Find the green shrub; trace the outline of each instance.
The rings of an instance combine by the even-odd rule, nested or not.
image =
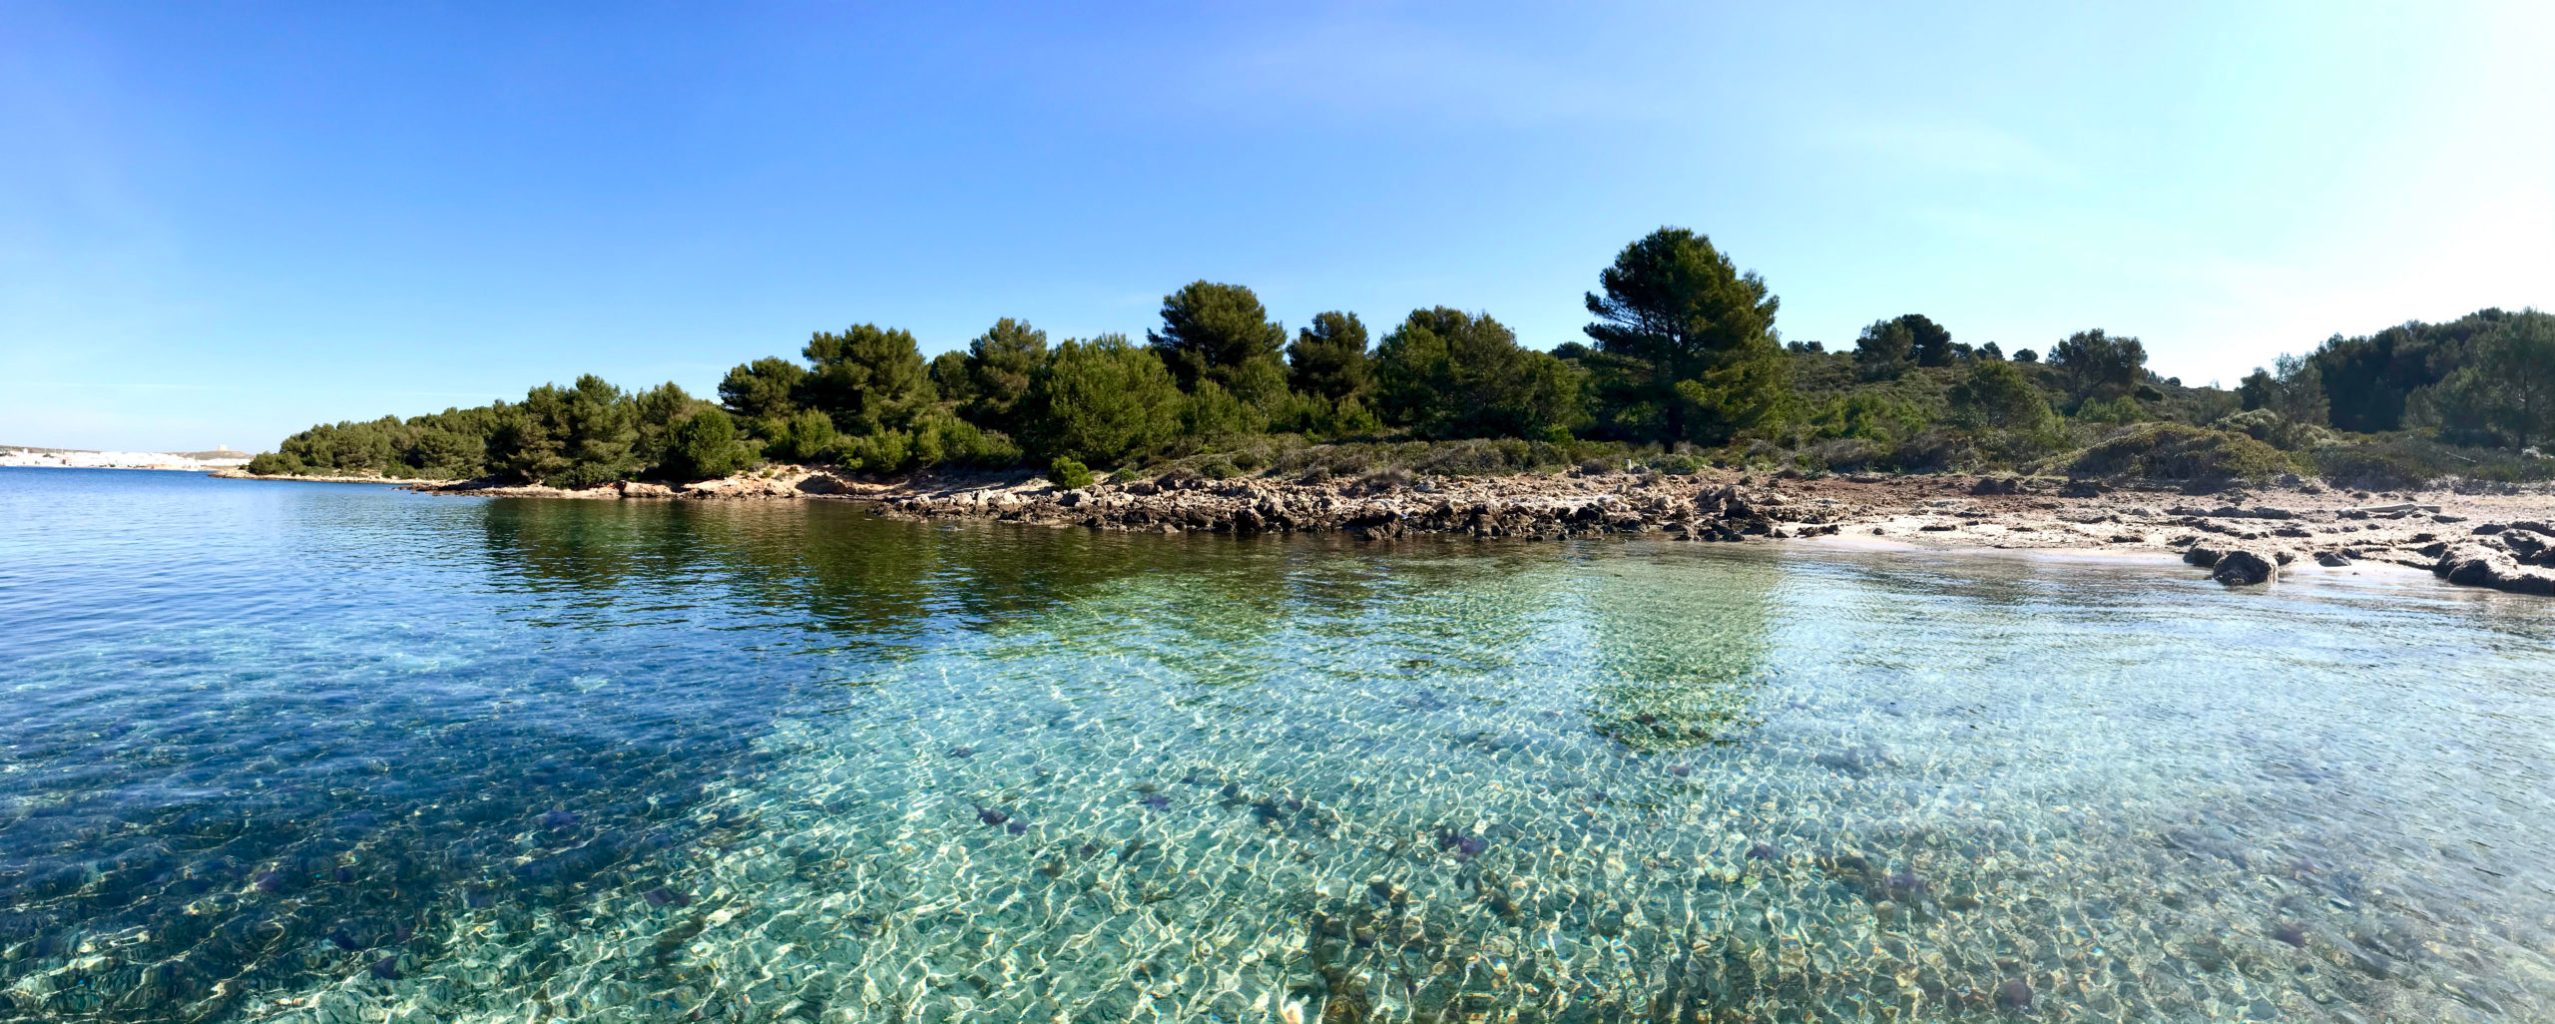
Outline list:
[[[1927,418],[1913,404],[1873,392],[1855,392],[1832,399],[1811,414],[1807,422],[1812,438],[1854,438],[1874,441],[1887,445],[1912,436],[1924,428]]]
[[[2079,406],[2074,415],[2078,421],[2094,424],[2123,425],[2140,422],[2149,418],[2147,413],[2136,400],[2128,396],[2091,399]]]
[[[1705,465],[1704,460],[1693,454],[1685,452],[1669,452],[1646,461],[1648,465],[1657,472],[1675,476],[1690,476],[1700,471]]]
[[[2258,408],[2236,412],[2221,417],[2209,425],[2217,429],[2241,433],[2285,450],[2298,451],[2314,448],[2334,442],[2334,434],[2325,427],[2293,421],[2272,409]]]
[[[913,433],[898,429],[884,429],[851,439],[843,445],[842,463],[847,467],[871,473],[884,474],[900,472],[913,468],[917,464]]]
[[[2364,435],[2354,442],[2328,444],[2314,449],[2307,455],[2317,475],[2336,485],[2372,489],[2414,489],[2452,478],[2509,483],[2539,482],[2555,479],[2555,459],[2531,458],[2506,449],[2450,446],[2410,432],[2385,435]]]
[[[736,429],[733,418],[720,409],[713,407],[701,410],[676,424],[671,431],[671,441],[663,467],[665,474],[679,480],[701,480],[727,477],[741,471],[753,460]]]
[[[776,461],[794,463],[823,463],[833,461],[840,453],[842,440],[830,418],[823,412],[811,409],[799,411],[779,423],[765,447],[766,458]]]
[[[1012,466],[1020,461],[1022,452],[1005,433],[980,427],[947,410],[935,410],[918,417],[913,434],[913,458],[917,465],[965,465],[991,467]]]
[[[2016,366],[2004,361],[1983,360],[1972,363],[1963,377],[1949,388],[1946,395],[1954,421],[1974,431],[2014,431],[2034,433],[2046,431],[2052,414],[2045,399]]]
[[[287,454],[268,452],[252,457],[246,467],[248,472],[260,475],[301,475],[308,471],[298,458]]]
[[[1096,477],[1084,464],[1070,457],[1058,457],[1051,463],[1048,478],[1055,486],[1073,491],[1092,486]]]
[[[2288,455],[2245,435],[2172,423],[2150,422],[2126,428],[2068,458],[2065,471],[2079,477],[2114,476],[2162,480],[2211,481],[2261,481],[2296,471]]]
[[[1122,335],[1104,335],[1087,342],[1066,341],[1032,382],[1027,401],[1036,449],[1052,461],[1059,458],[1115,464],[1130,460],[1178,433],[1184,399],[1163,362],[1152,350],[1131,345]]]

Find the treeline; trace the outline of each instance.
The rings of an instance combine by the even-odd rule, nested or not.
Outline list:
[[[2555,437],[2555,314],[2532,310],[2515,313],[2489,308],[2441,325],[2413,322],[2361,337],[2334,336],[2310,354],[2281,357],[2272,369],[2258,368],[2238,386],[2243,410],[2269,412],[2289,427],[2328,428],[2360,433],[2381,433],[2409,429],[2427,431],[2453,443],[2526,448]]]
[[[1099,468],[1264,448],[1271,437],[1308,443],[1508,438],[1558,451],[1599,448],[1693,461],[1717,456],[1837,469],[1931,470],[2035,465],[2141,421],[2224,426],[2286,450],[2331,440],[2308,430],[2428,428],[2455,440],[2530,443],[2542,436],[2555,367],[2537,363],[2548,316],[2488,311],[2440,328],[2410,325],[2364,339],[2339,339],[2232,392],[2156,377],[2138,339],[2082,330],[2037,352],[1958,342],[1945,327],[1917,313],[1874,322],[1846,352],[1778,340],[1776,295],[1698,233],[1668,227],[1626,246],[1587,296],[1587,339],[1539,351],[1487,313],[1440,307],[1415,310],[1374,340],[1356,313],[1323,312],[1290,336],[1246,286],[1197,281],[1167,296],[1142,342],[1113,333],[1055,343],[1030,323],[1004,318],[962,348],[927,359],[911,332],[868,324],[813,335],[795,358],[760,358],[729,371],[712,402],[667,384],[632,394],[595,377],[531,390],[522,402],[311,428],[251,462],[252,472],[524,481],[575,487],[628,479],[694,480],[729,475],[763,462],[831,465],[882,476],[941,466],[1040,467],[1072,482]]]

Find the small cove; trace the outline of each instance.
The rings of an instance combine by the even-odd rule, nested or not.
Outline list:
[[[1169,537],[881,521],[857,506],[494,500],[108,471],[0,470],[0,795],[0,1020],[281,1020],[1253,1020],[2513,1020],[2555,1015],[2555,613],[2545,602],[2390,576],[2301,575],[2246,593],[2162,566],[2089,560],[1608,541],[1531,545]]]

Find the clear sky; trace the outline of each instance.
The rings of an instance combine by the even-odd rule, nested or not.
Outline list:
[[[1249,284],[1290,327],[1342,307],[1382,330],[1418,305],[1485,309],[1540,347],[1579,337],[1582,294],[1621,245],[1663,223],[1701,229],[1782,296],[1782,336],[1845,345],[1873,319],[1922,311],[1966,341],[2038,348],[2086,326],[2143,337],[2160,373],[2220,381],[2337,333],[2555,300],[2555,3],[2360,3],[1405,5],[107,3],[0,1],[0,442],[71,447],[262,449],[310,423],[476,404],[592,370],[631,387],[670,379],[707,394],[726,367],[862,320],[912,328],[930,353],[959,346],[998,316],[1024,316],[1059,338],[1151,326],[1162,294],[1196,277]]]

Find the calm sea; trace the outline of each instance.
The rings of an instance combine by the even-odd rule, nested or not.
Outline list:
[[[857,506],[490,500],[141,472],[0,469],[0,1021],[2555,1021],[2555,601],[2455,590],[2414,575],[2298,576],[2266,590],[2230,591],[2172,564],[1634,543],[1366,545],[883,522]]]

